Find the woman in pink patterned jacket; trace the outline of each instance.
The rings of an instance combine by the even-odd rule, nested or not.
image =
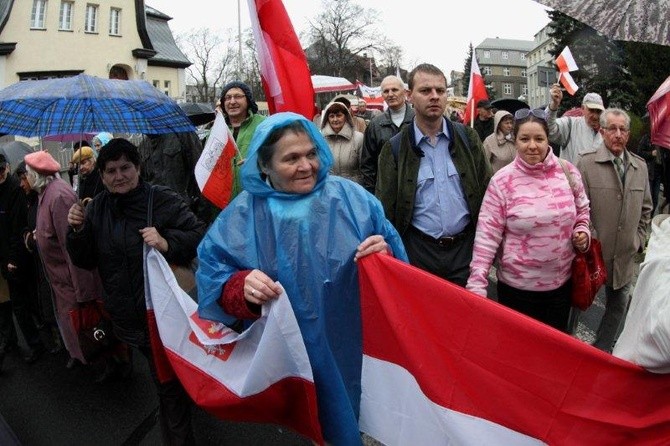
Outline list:
[[[489,183],[478,219],[473,257],[470,266],[471,274],[467,284],[467,289],[486,297],[489,270],[497,257],[498,299],[500,303],[563,331],[567,331],[567,322],[570,309],[571,265],[576,249],[585,251],[590,243],[589,218],[589,203],[578,170],[570,163],[559,159],[553,154],[548,141],[548,130],[543,111],[522,109],[515,114],[515,143],[517,154],[513,162],[497,172]]]

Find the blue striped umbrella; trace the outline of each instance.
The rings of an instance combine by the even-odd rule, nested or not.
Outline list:
[[[105,131],[127,133],[161,134],[166,133],[196,131],[186,115],[175,101],[145,81],[141,80],[115,80],[93,77],[83,73],[73,77],[31,81],[21,81],[0,90],[0,133],[24,136],[41,136]]]

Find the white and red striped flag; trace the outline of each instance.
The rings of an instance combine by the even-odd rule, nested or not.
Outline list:
[[[559,81],[566,89],[570,95],[574,95],[579,88],[569,72],[578,70],[578,67],[568,46],[566,46],[556,59],[556,64],[559,70]]]
[[[315,99],[310,72],[305,55],[289,17],[281,0],[248,0],[251,21],[257,49],[262,81],[270,113],[289,111],[300,114],[311,120],[315,112]]]
[[[222,209],[230,202],[233,190],[235,171],[233,164],[235,155],[239,152],[222,113],[217,113],[215,120],[202,153],[196,164],[194,174],[198,185],[203,195],[216,206]]]
[[[670,445],[670,375],[658,375],[596,349],[570,336],[494,302],[388,256],[372,255],[359,261],[363,328],[363,358],[360,428],[387,445],[444,445],[448,444],[517,445]]]
[[[479,101],[488,99],[488,93],[476,59],[476,56],[473,52],[471,65],[469,86],[468,90],[467,101],[464,117],[464,122],[472,127],[476,116],[475,110]]]
[[[180,288],[168,263],[157,250],[145,248],[145,291],[149,329],[154,359],[159,379],[164,382],[177,376],[188,393],[197,405],[221,419],[228,420],[278,424],[288,427],[320,444],[323,440],[319,422],[315,387],[311,366],[297,322],[288,298],[285,294],[264,309],[264,315],[240,335],[223,324],[201,319],[197,312],[197,304]]]

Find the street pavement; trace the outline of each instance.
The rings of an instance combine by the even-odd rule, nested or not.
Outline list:
[[[61,352],[55,355],[47,353],[36,363],[28,365],[19,356],[12,354],[6,358],[0,374],[0,446],[13,446],[12,433],[22,446],[117,446],[152,446],[161,444],[157,418],[157,399],[145,358],[136,352],[133,356],[134,369],[130,380],[99,384],[93,381],[102,370],[101,366],[78,367],[71,370],[66,370],[67,353]],[[247,423],[224,422],[213,418],[200,409],[195,409],[193,415],[194,432],[198,446],[253,445],[312,445],[308,441],[278,426]]]

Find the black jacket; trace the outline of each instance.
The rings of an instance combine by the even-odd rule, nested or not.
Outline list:
[[[85,177],[80,177],[80,181],[79,185],[78,196],[79,199],[92,198],[98,194],[105,190],[100,174],[98,169],[96,167],[90,174]]]
[[[26,217],[27,209],[25,193],[20,187],[18,179],[13,175],[9,174],[4,182],[0,186],[0,267],[4,276],[8,278],[7,264],[11,263],[15,265],[20,269],[30,258],[23,242],[23,231],[26,226]]]
[[[103,284],[105,308],[110,315],[117,335],[120,339],[133,345],[148,345],[146,326],[146,310],[144,293],[143,240],[139,230],[147,226],[147,208],[150,185],[141,180],[137,188],[128,193],[120,195],[105,191],[95,197],[87,207],[85,223],[79,232],[69,231],[67,239],[67,249],[75,266],[91,270],[97,267]],[[192,213],[180,196],[166,187],[154,186],[153,225],[168,242],[169,248],[164,255],[168,262],[181,265],[189,265],[196,254],[196,249],[206,229],[205,224]]]

